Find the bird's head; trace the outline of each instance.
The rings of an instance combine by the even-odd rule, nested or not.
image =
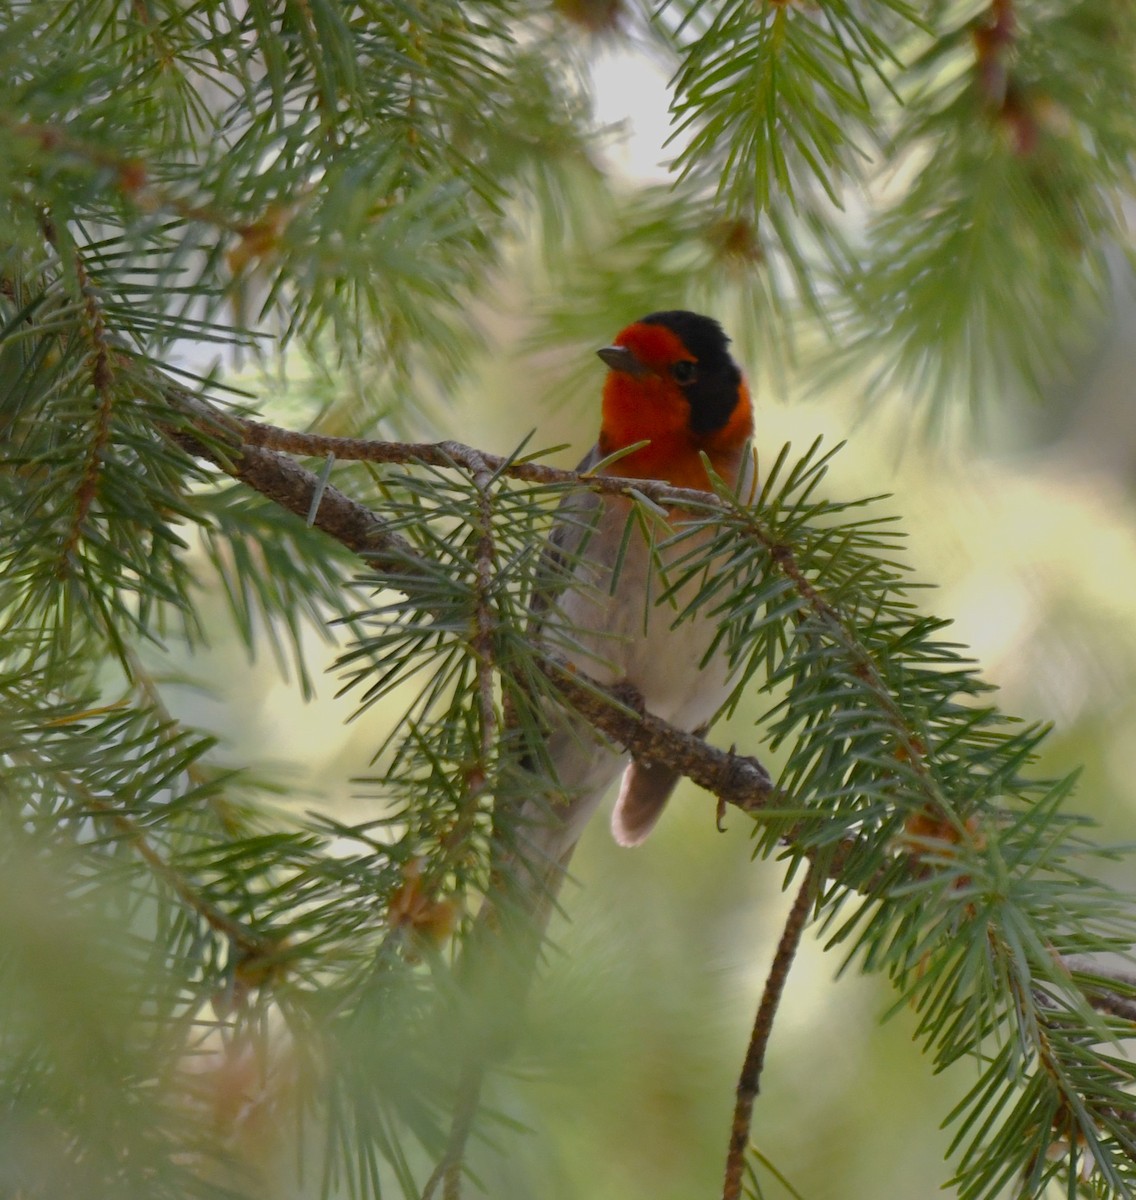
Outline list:
[[[603,417],[599,444],[601,453],[607,455],[643,440],[651,443],[614,463],[612,473],[663,480],[682,487],[709,488],[709,481],[700,456],[704,451],[718,471],[728,478],[735,474],[742,450],[753,429],[751,400],[743,374],[728,352],[729,340],[716,320],[687,311],[676,310],[653,313],[622,329],[611,344],[596,352],[609,368],[603,391]]]

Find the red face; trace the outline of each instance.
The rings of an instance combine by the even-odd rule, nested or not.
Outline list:
[[[699,452],[706,452],[717,471],[728,477],[736,467],[741,447],[752,431],[752,411],[749,394],[744,381],[737,382],[735,395],[728,400],[729,418],[720,428],[700,435],[691,428],[691,403],[681,381],[698,367],[697,360],[676,332],[662,324],[638,322],[622,330],[613,343],[631,352],[628,369],[610,369],[603,388],[603,420],[600,437],[600,451],[606,455],[645,439],[651,444],[622,458],[612,468],[613,474],[662,480],[681,487],[709,489],[709,480]]]

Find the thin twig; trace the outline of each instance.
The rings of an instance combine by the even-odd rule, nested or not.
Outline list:
[[[83,537],[85,524],[98,493],[105,448],[110,436],[113,407],[115,398],[112,386],[113,378],[104,316],[88,277],[82,259],[76,254],[74,266],[83,298],[84,332],[90,344],[89,367],[90,383],[97,399],[93,433],[88,447],[81,480],[75,496],[75,506],[69,531],[62,541],[60,556],[60,569],[65,572],[68,568],[68,561]]]
[[[165,859],[150,843],[141,828],[129,818],[115,810],[114,806],[96,797],[87,796],[87,804],[108,816],[126,842],[130,845],[155,876],[165,882],[177,896],[183,906],[197,915],[215,932],[223,936],[246,960],[265,958],[280,949],[272,939],[260,937],[202,896],[182,873]]]
[[[608,494],[636,494],[665,505],[707,509],[725,509],[714,494],[699,489],[680,488],[663,482],[611,475],[596,475],[557,468],[533,461],[516,461],[506,457],[494,455],[455,441],[431,443],[406,443],[328,436],[290,430],[249,419],[238,419],[247,444],[293,454],[322,457],[330,453],[342,460],[397,464],[412,464],[463,469],[470,473],[488,471],[524,481],[550,485],[573,484]]]
[[[722,1200],[739,1200],[740,1196],[754,1103],[757,1096],[767,1046],[791,965],[798,949],[813,899],[814,869],[810,867],[792,904],[763,991],[736,1090],[736,1100],[726,1161]]]
[[[494,627],[491,597],[496,553],[492,530],[491,471],[484,466],[474,470],[473,479],[478,491],[478,539],[476,557],[476,628],[473,645],[477,660],[477,687],[480,722],[479,767],[477,778],[471,783],[466,809],[466,823],[472,825],[478,806],[478,797],[486,788],[497,738],[497,723],[494,699]],[[484,1067],[478,1059],[467,1064],[455,1104],[447,1148],[423,1190],[422,1200],[430,1200],[440,1182],[443,1187],[443,1200],[460,1200],[462,1167],[484,1079]]]
[[[460,1200],[461,1174],[465,1149],[476,1113],[484,1080],[484,1071],[481,1062],[468,1065],[459,1085],[457,1098],[454,1107],[454,1116],[447,1147],[421,1192],[421,1200],[431,1200],[441,1184],[443,1200]]]
[[[851,672],[870,688],[881,711],[889,720],[896,739],[895,754],[897,760],[909,765],[929,799],[944,816],[950,818],[952,813],[936,786],[927,761],[928,748],[920,734],[914,730],[898,705],[876,660],[838,610],[824,598],[804,573],[791,547],[772,538],[766,528],[752,516],[748,520],[750,534],[769,551],[773,568],[790,580],[810,611],[823,625],[834,641],[844,649]]]
[[[97,795],[86,783],[69,771],[55,771],[88,810],[107,818],[123,841],[131,847],[154,876],[166,884],[175,894],[183,907],[195,914],[216,933],[222,936],[246,959],[266,957],[280,948],[272,939],[258,935],[201,895],[185,875],[163,857],[151,843],[140,825],[122,812],[111,802]],[[50,763],[33,750],[21,750],[14,756],[24,758],[39,770],[55,770]]]
[[[169,435],[192,454],[205,458],[305,520],[319,483],[317,476],[288,457],[289,453],[335,454],[337,459],[363,459],[373,450],[370,461],[420,462],[467,469],[486,487],[491,474],[499,471],[528,479],[595,486],[605,491],[636,490],[650,498],[674,503],[720,503],[706,493],[643,481],[587,476],[532,464],[516,464],[457,443],[397,444],[299,434],[231,417],[183,390],[167,388],[167,399],[195,423],[192,427],[170,427]],[[672,766],[723,800],[749,813],[768,807],[777,797],[769,775],[756,759],[717,750],[693,735],[677,729],[649,714],[638,714],[625,705],[618,694],[546,657],[537,664],[562,697],[602,732],[637,755]],[[428,567],[407,540],[388,529],[376,513],[328,484],[325,489],[313,524],[349,548],[393,575],[409,578],[428,575]],[[243,444],[245,434],[263,443]],[[485,635],[479,624],[477,639]],[[479,545],[479,563],[485,546]]]
[[[165,745],[172,745],[182,728],[181,722],[172,713],[167,705],[156,680],[129,643],[124,643],[122,661],[129,669],[130,681],[138,690],[159,719],[157,735]],[[223,823],[231,826],[236,810],[224,795],[210,791],[205,799]],[[183,769],[188,780],[196,787],[203,787],[212,781],[209,774],[196,760],[186,763]]]
[[[478,492],[478,538],[476,560],[476,633],[473,642],[477,657],[478,691],[480,722],[480,745],[483,787],[496,739],[496,712],[493,699],[494,650],[492,596],[496,552],[493,535],[491,487],[492,475],[487,465],[474,470],[473,479]]]
[[[1136,1025],[1136,975],[1089,958],[1063,956],[1058,960],[1072,974],[1084,977],[1079,983],[1085,1001],[1094,1009],[1120,1018]]]

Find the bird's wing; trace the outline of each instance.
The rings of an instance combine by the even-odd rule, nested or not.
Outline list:
[[[562,498],[557,508],[553,526],[538,564],[536,578],[529,605],[531,634],[538,637],[544,628],[546,615],[558,596],[571,581],[575,564],[602,505],[602,499],[596,492],[581,488],[574,488]],[[598,446],[594,446],[576,467],[577,473],[589,471],[602,459]]]

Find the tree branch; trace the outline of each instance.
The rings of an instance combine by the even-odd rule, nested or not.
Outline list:
[[[168,385],[162,390],[166,400],[185,420],[165,426],[167,435],[191,455],[204,459],[294,514],[308,520],[313,499],[319,492],[319,504],[311,523],[352,551],[392,573],[413,576],[420,560],[409,542],[387,528],[373,511],[329,484],[321,485],[319,478],[281,452],[256,446],[246,439],[246,427],[257,424],[224,413],[178,386]]]
[[[638,495],[663,504],[699,509],[725,508],[715,495],[698,489],[680,488],[663,482],[610,475],[601,476],[556,468],[540,463],[493,455],[455,441],[432,443],[402,443],[327,436],[293,431],[243,418],[240,423],[248,445],[315,457],[334,454],[337,459],[378,463],[416,464],[462,469],[473,475],[486,470],[524,481],[543,484],[573,484],[606,494]]]
[[[792,963],[798,950],[813,898],[814,870],[810,867],[792,904],[763,991],[736,1090],[736,1099],[727,1155],[722,1200],[740,1200],[746,1150],[749,1140],[753,1108],[758,1092],[766,1051],[776,1015]]]
[[[725,500],[704,491],[674,487],[663,482],[575,472],[489,454],[455,441],[432,443],[400,443],[328,436],[294,431],[249,419],[227,418],[246,445],[288,463],[282,454],[333,455],[340,460],[431,465],[464,470],[477,480],[487,471],[538,484],[573,484],[601,493],[642,497],[664,506],[725,512],[730,510]],[[773,794],[768,775],[754,760],[721,755],[714,760],[697,748],[705,744],[650,717],[645,720],[596,696],[604,689],[550,668],[542,668],[573,707],[614,740],[643,755],[675,767],[721,798],[750,812],[767,805]],[[844,622],[803,574],[790,547],[774,540],[765,529],[753,522],[751,532],[768,551],[775,569],[790,579],[812,613],[825,624],[846,649],[852,669],[870,685],[895,729],[898,752],[927,784],[929,800],[948,812],[931,783],[925,760],[927,749],[902,716],[882,679],[877,664],[844,626]],[[744,762],[756,767],[764,779],[764,790],[757,776],[735,765]]]
[[[69,531],[63,539],[60,554],[60,566],[63,571],[70,568],[70,561],[84,533],[84,527],[98,493],[104,451],[110,436],[112,413],[115,401],[106,327],[103,312],[91,287],[82,259],[76,254],[74,265],[83,300],[83,331],[90,344],[88,366],[91,386],[97,399],[92,432],[81,480],[75,496],[75,504]]]
[[[360,461],[433,465],[468,471],[482,491],[495,472],[538,484],[574,484],[605,493],[632,495],[674,506],[726,511],[726,502],[711,494],[650,481],[584,474],[487,454],[458,442],[394,443],[300,433],[226,414],[182,388],[168,384],[163,389],[168,402],[184,419],[167,427],[167,434],[190,453],[208,461],[305,520],[317,493],[321,498],[312,523],[355,553],[394,575],[411,579],[427,567],[407,540],[385,526],[380,515],[332,486],[321,486],[318,477],[288,457],[293,453]],[[671,766],[723,801],[751,814],[769,810],[782,799],[762,764],[754,758],[716,749],[701,739],[628,705],[617,689],[608,689],[549,656],[535,664],[562,699],[600,732],[635,755]],[[759,525],[752,532],[768,549],[776,569],[790,579],[814,615],[826,624],[848,651],[851,664],[880,697],[882,707],[894,725],[898,747],[923,780],[928,778],[925,746],[896,709],[872,659],[802,572],[789,546],[775,543]],[[1136,999],[1125,993],[1131,981],[1097,967],[1069,964],[1072,970],[1116,982],[1117,988],[1084,986],[1086,1001],[1097,1009],[1136,1023]],[[838,850],[829,863],[828,875],[839,875],[844,855]],[[485,571],[487,547],[481,544],[478,570]],[[802,833],[799,827],[786,831],[787,841],[796,842]]]
[[[1064,956],[1059,959],[1070,974],[1084,977],[1079,983],[1086,1002],[1093,1008],[1136,1025],[1136,975],[1090,959]]]
[[[648,712],[641,713],[627,706],[618,690],[608,689],[552,658],[537,660],[537,666],[565,701],[594,727],[638,757],[663,763],[674,768],[723,801],[753,814],[769,806],[779,798],[768,772],[756,758],[716,749],[694,734],[677,729]]]
[[[197,915],[216,933],[224,937],[243,959],[264,959],[279,950],[278,944],[269,937],[258,934],[209,901],[179,869],[166,860],[148,839],[143,828],[110,801],[99,796],[84,782],[69,771],[57,771],[58,776],[87,809],[109,819],[119,837],[132,847],[154,876],[170,888],[184,907]],[[27,749],[17,753],[42,772],[55,772],[52,764],[33,750]]]
[[[610,493],[634,493],[674,505],[722,506],[717,498],[702,491],[674,488],[650,481],[584,475],[531,463],[517,463],[455,442],[408,444],[325,437],[299,433],[225,414],[181,388],[166,387],[166,400],[190,422],[169,427],[169,436],[190,453],[208,461],[305,520],[321,484],[317,476],[288,457],[288,453],[334,456],[359,461],[421,463],[468,470],[483,489],[490,471],[531,481],[577,484]],[[674,767],[725,802],[751,813],[769,806],[776,795],[769,774],[756,759],[717,750],[695,736],[675,728],[648,713],[642,715],[627,707],[621,696],[548,657],[536,664],[564,700],[604,734],[637,755]],[[365,559],[407,579],[425,570],[425,565],[406,539],[386,528],[380,515],[329,485],[323,486],[313,524]]]

